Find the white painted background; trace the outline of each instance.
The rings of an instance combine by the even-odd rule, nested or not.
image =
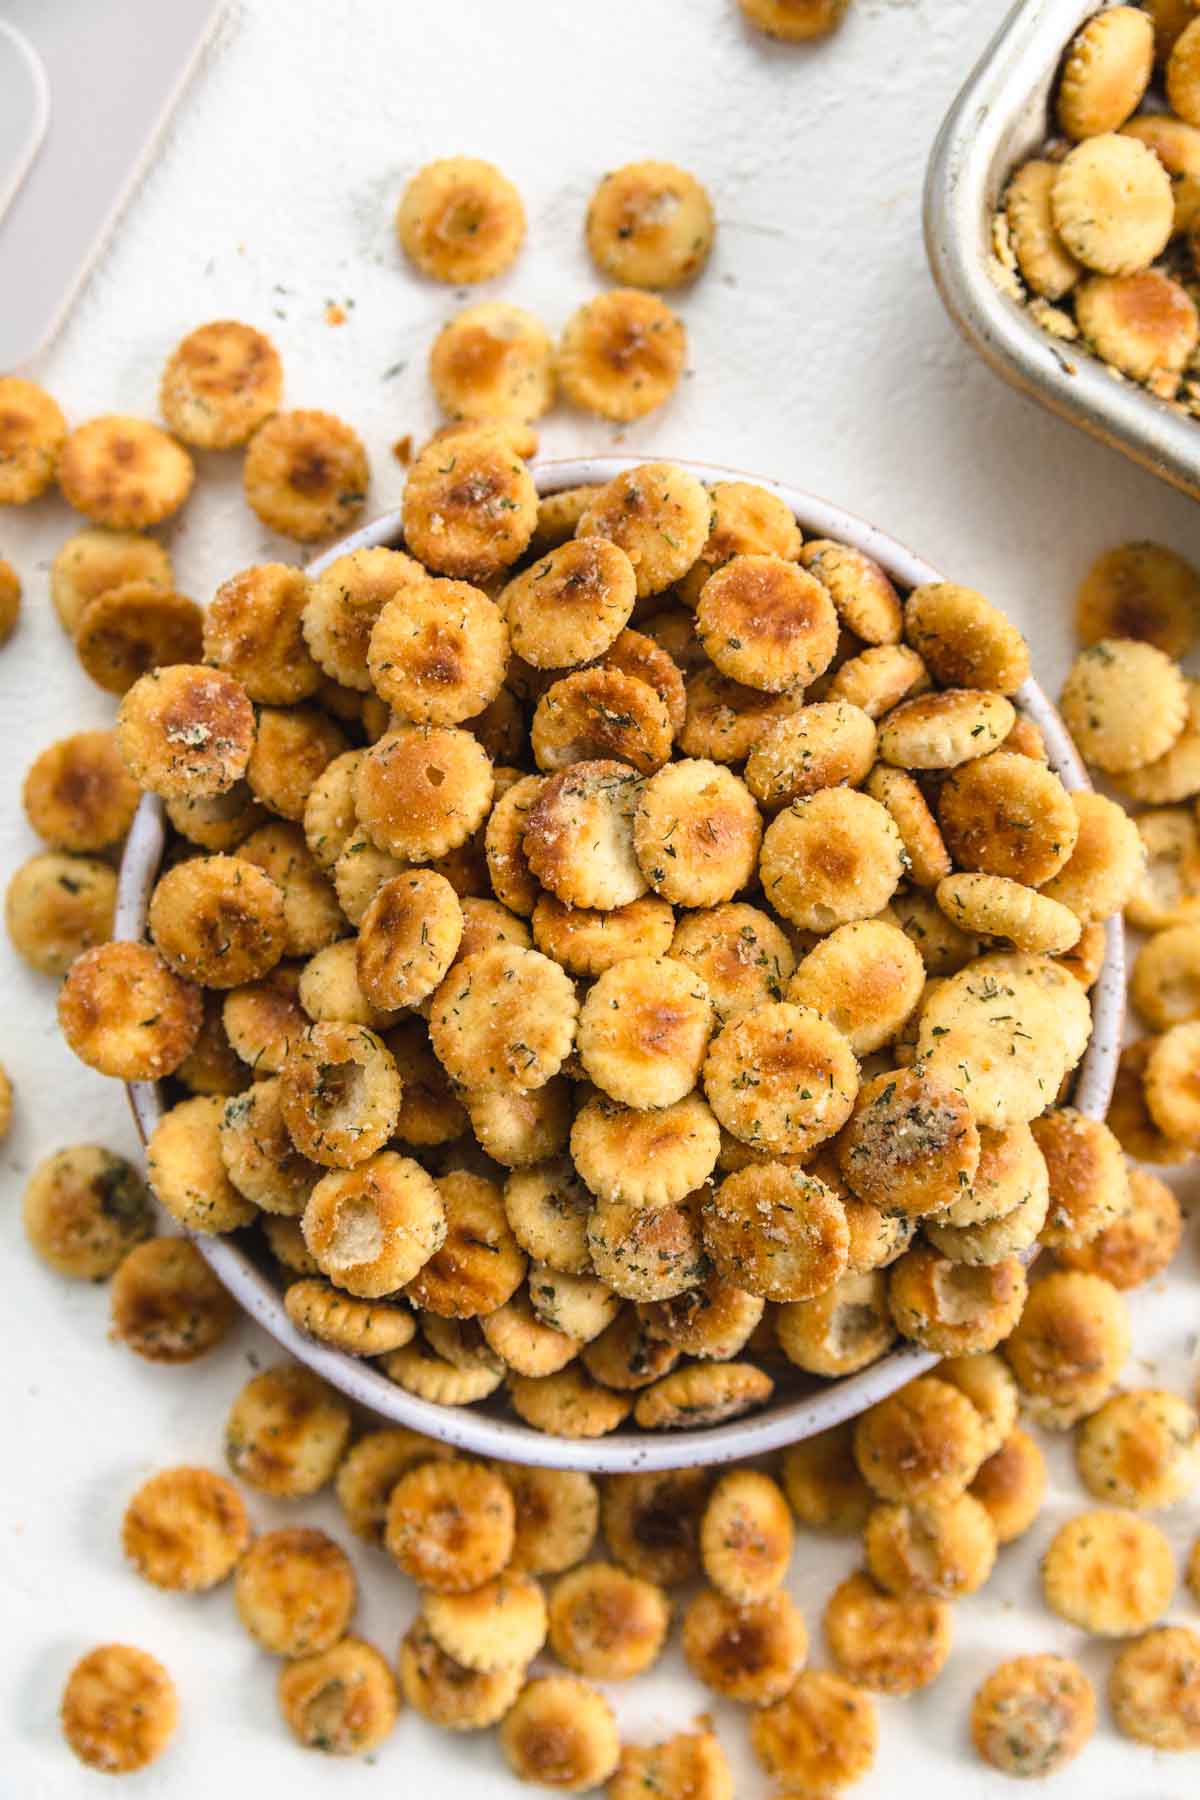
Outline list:
[[[929,283],[918,229],[922,167],[939,118],[1002,14],[1001,0],[854,0],[845,30],[821,48],[776,47],[744,30],[732,0],[339,0],[235,0],[149,176],[41,374],[75,421],[108,409],[153,413],[160,364],[181,333],[209,317],[241,316],[270,330],[284,355],[288,404],[336,409],[361,430],[373,456],[372,511],[395,504],[403,478],[388,446],[435,424],[423,366],[431,335],[457,303],[401,266],[389,218],[405,178],[427,158],[466,151],[496,160],[518,183],[529,211],[530,239],[515,269],[487,290],[530,307],[555,328],[598,283],[580,242],[585,199],[604,170],[643,155],[676,159],[708,183],[720,218],[716,254],[701,284],[681,301],[691,335],[690,376],[663,414],[623,432],[565,412],[543,426],[545,454],[622,448],[724,461],[807,486],[861,512],[1010,609],[1032,636],[1038,673],[1055,689],[1069,658],[1068,599],[1091,554],[1127,536],[1150,536],[1200,552],[1192,505],[1005,390],[955,339]],[[148,1367],[106,1342],[107,1294],[58,1281],[27,1254],[18,1224],[21,1182],[36,1158],[72,1139],[134,1148],[121,1091],[79,1067],[55,1037],[52,990],[1,947],[0,1056],[17,1082],[17,1124],[0,1155],[7,1176],[0,1214],[7,1446],[0,1483],[0,1800],[79,1800],[108,1788],[71,1760],[56,1736],[57,1698],[70,1663],[93,1642],[121,1637],[155,1650],[177,1678],[183,1726],[167,1758],[127,1785],[134,1794],[192,1800],[286,1791],[295,1798],[429,1791],[488,1799],[515,1792],[490,1738],[451,1740],[406,1716],[374,1767],[334,1765],[293,1748],[275,1714],[272,1667],[236,1626],[228,1589],[198,1599],[156,1593],[121,1567],[118,1521],[130,1489],[160,1465],[219,1460],[223,1414],[268,1341],[245,1327],[208,1362],[180,1371]],[[883,1702],[880,1763],[855,1794],[878,1800],[919,1783],[934,1800],[991,1800],[1012,1790],[973,1757],[964,1732],[970,1692],[1002,1655],[1045,1647],[1078,1654],[1101,1683],[1112,1655],[1051,1620],[1037,1601],[1036,1556],[1082,1496],[1062,1454],[1051,1502],[1025,1548],[1006,1552],[987,1592],[960,1607],[953,1662],[933,1688],[909,1703]],[[21,570],[27,594],[20,634],[0,655],[0,870],[35,849],[18,807],[21,773],[36,748],[113,710],[77,669],[48,605],[46,567],[74,521],[55,500],[0,517],[0,548]],[[206,456],[186,515],[167,530],[183,590],[205,601],[223,576],[267,555],[295,553],[266,534],[241,502],[236,457]],[[1103,1728],[1082,1760],[1052,1785],[1062,1800],[1185,1800],[1200,1788],[1199,1758],[1151,1758]],[[1138,1351],[1129,1380],[1191,1381],[1197,1267],[1194,1232],[1166,1291],[1137,1298]],[[682,1726],[707,1702],[673,1653],[656,1674],[614,1695],[623,1725],[646,1736]],[[413,1610],[413,1594],[380,1556],[362,1556],[362,1629],[391,1654]],[[820,1605],[855,1557],[852,1546],[802,1538],[794,1578],[821,1662]],[[768,1800],[735,1708],[716,1709],[742,1797]],[[261,1526],[302,1515],[347,1537],[331,1503],[291,1511],[251,1499]],[[1195,1508],[1168,1523],[1181,1552],[1200,1526]],[[324,302],[354,300],[347,325],[324,324]],[[1200,1608],[1185,1594],[1171,1616],[1200,1626]]]

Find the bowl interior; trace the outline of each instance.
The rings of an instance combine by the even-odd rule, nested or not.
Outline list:
[[[938,1358],[914,1345],[902,1346],[857,1375],[820,1384],[797,1370],[779,1374],[773,1401],[753,1415],[712,1427],[660,1434],[623,1430],[592,1441],[550,1437],[500,1413],[490,1402],[477,1407],[447,1407],[418,1399],[390,1381],[371,1363],[329,1348],[297,1330],[283,1308],[281,1292],[237,1235],[225,1238],[198,1236],[194,1240],[214,1271],[247,1312],[287,1350],[357,1402],[388,1419],[478,1455],[537,1465],[601,1472],[665,1469],[719,1463],[758,1454],[818,1433],[851,1418],[936,1363]],[[806,492],[723,467],[683,461],[701,480],[753,479],[781,497],[794,513],[806,536],[834,537],[861,550],[879,562],[902,590],[944,577],[893,539],[861,519]],[[1123,936],[1119,916],[1108,923],[1104,968],[1092,993],[1094,1033],[1076,1076],[1074,1104],[1092,1116],[1103,1117],[1110,1099],[1120,1045],[1124,998]],[[139,807],[120,868],[116,937],[140,939],[166,839],[162,803],[147,794]],[[1051,765],[1071,790],[1091,785],[1058,714],[1036,682],[1029,680],[1017,695],[1018,704],[1043,732]],[[544,463],[532,470],[541,495],[607,479],[643,460],[630,456]],[[339,542],[308,566],[313,574],[349,550],[399,543],[402,523],[398,511],[382,516]],[[145,1143],[163,1113],[163,1100],[155,1083],[136,1083],[128,1089],[137,1128]]]

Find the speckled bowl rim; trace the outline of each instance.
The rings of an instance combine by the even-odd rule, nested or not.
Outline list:
[[[450,1407],[422,1400],[391,1382],[370,1363],[321,1344],[297,1330],[284,1310],[281,1294],[236,1241],[198,1235],[193,1240],[210,1266],[246,1312],[287,1351],[353,1400],[395,1424],[412,1428],[467,1452],[513,1462],[597,1473],[664,1470],[750,1458],[823,1431],[857,1415],[936,1363],[940,1358],[913,1345],[904,1345],[856,1375],[829,1382],[814,1392],[779,1398],[755,1413],[712,1427],[664,1433],[621,1431],[590,1440],[546,1435],[519,1422],[470,1407]],[[756,480],[785,501],[809,536],[834,537],[870,555],[905,589],[946,578],[891,537],[852,514],[800,489],[713,464],[678,461],[702,481]],[[1106,927],[1105,962],[1092,992],[1094,1032],[1078,1072],[1073,1103],[1090,1116],[1104,1117],[1111,1096],[1121,1044],[1125,991],[1122,920],[1115,916]],[[126,940],[143,937],[149,896],[164,852],[165,828],[162,804],[147,794],[139,807],[120,868],[115,935]],[[1015,698],[1044,735],[1050,763],[1070,790],[1090,787],[1084,767],[1055,708],[1032,678]],[[607,480],[645,460],[629,455],[543,462],[532,470],[540,495]],[[395,509],[348,535],[308,565],[309,574],[318,574],[340,554],[401,541],[401,513]],[[127,1088],[137,1128],[144,1145],[163,1113],[156,1084],[134,1083]]]

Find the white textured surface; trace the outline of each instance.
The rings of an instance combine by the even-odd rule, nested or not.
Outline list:
[[[394,503],[403,479],[389,444],[434,423],[422,363],[432,329],[454,309],[454,295],[414,281],[393,251],[388,216],[405,175],[427,157],[461,150],[493,157],[519,182],[530,213],[530,242],[516,269],[493,288],[558,323],[596,284],[578,241],[584,203],[599,173],[637,155],[671,156],[709,182],[722,224],[714,264],[684,305],[695,373],[662,417],[620,433],[562,414],[542,431],[547,455],[625,447],[734,463],[815,489],[861,512],[1011,609],[1033,636],[1038,672],[1053,691],[1069,656],[1064,606],[1091,553],[1126,536],[1154,536],[1196,550],[1193,508],[1000,387],[953,339],[927,279],[918,233],[923,159],[940,114],[1002,12],[997,0],[855,0],[845,31],[828,47],[788,52],[744,32],[730,0],[604,0],[604,5],[348,0],[335,9],[250,0],[232,9],[151,174],[42,374],[76,421],[99,410],[152,411],[159,365],[179,334],[207,317],[244,316],[272,330],[285,357],[290,402],[339,409],[363,431],[373,456],[372,510]],[[0,1017],[0,1057],[18,1080],[18,1124],[1,1154],[9,1176],[0,1226],[10,1447],[0,1502],[0,1796],[7,1800],[81,1800],[103,1784],[74,1765],[56,1739],[55,1706],[66,1669],[91,1642],[122,1637],[160,1653],[182,1690],[183,1726],[171,1753],[129,1791],[177,1800],[287,1788],[297,1799],[370,1790],[500,1796],[514,1791],[490,1739],[451,1741],[406,1716],[373,1770],[335,1766],[292,1749],[274,1715],[273,1670],[238,1630],[227,1591],[192,1600],[146,1589],[121,1566],[118,1524],[127,1492],[155,1466],[220,1459],[221,1422],[235,1388],[270,1347],[249,1329],[193,1370],[152,1370],[106,1344],[106,1294],[57,1282],[25,1253],[18,1222],[21,1179],[38,1156],[71,1139],[133,1145],[120,1091],[76,1066],[55,1036],[51,990],[1,948],[8,1001]],[[992,1800],[1012,1790],[973,1759],[964,1734],[970,1691],[1000,1656],[1038,1647],[1077,1652],[1100,1683],[1112,1655],[1051,1620],[1037,1601],[1036,1558],[1059,1521],[1084,1503],[1062,1454],[1051,1501],[1025,1548],[1007,1551],[987,1591],[958,1609],[956,1655],[939,1683],[912,1702],[882,1702],[879,1766],[855,1793],[878,1800],[917,1779],[937,1799]],[[10,754],[0,786],[0,865],[6,871],[34,848],[19,811],[19,778],[34,748],[112,709],[76,670],[48,606],[44,569],[73,522],[55,501],[0,518],[0,550],[20,568],[28,591],[21,633],[0,656],[0,716]],[[186,517],[169,532],[184,589],[205,600],[221,575],[282,547],[241,506],[234,459],[208,458]],[[1197,1791],[1196,1761],[1135,1752],[1104,1725],[1085,1757],[1053,1785],[1063,1800],[1185,1800]],[[1128,1378],[1190,1385],[1197,1267],[1193,1233],[1167,1289],[1135,1299],[1138,1350]],[[660,1674],[613,1694],[623,1726],[644,1737],[682,1725],[706,1704],[673,1655]],[[362,1629],[391,1655],[414,1600],[381,1559],[363,1556]],[[821,1662],[820,1606],[854,1548],[806,1537],[797,1550],[795,1580]],[[771,1791],[748,1759],[743,1719],[722,1707],[718,1720],[748,1800]],[[1181,1552],[1200,1523],[1187,1509],[1166,1522]],[[324,325],[324,302],[354,299],[346,326]],[[299,1510],[345,1537],[329,1503]],[[294,1515],[252,1500],[261,1525]],[[1200,1625],[1186,1593],[1171,1617]]]

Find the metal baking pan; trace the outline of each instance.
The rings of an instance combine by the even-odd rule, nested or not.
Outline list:
[[[949,314],[964,337],[1009,384],[1196,499],[1200,497],[1200,420],[1179,414],[1132,382],[1118,380],[1078,344],[1052,339],[1012,299],[995,288],[988,271],[993,215],[1009,175],[1053,133],[1051,100],[1063,51],[1082,22],[1100,9],[1094,0],[1018,0],[956,99],[941,128],[929,159],[924,194],[924,235],[931,272]]]

